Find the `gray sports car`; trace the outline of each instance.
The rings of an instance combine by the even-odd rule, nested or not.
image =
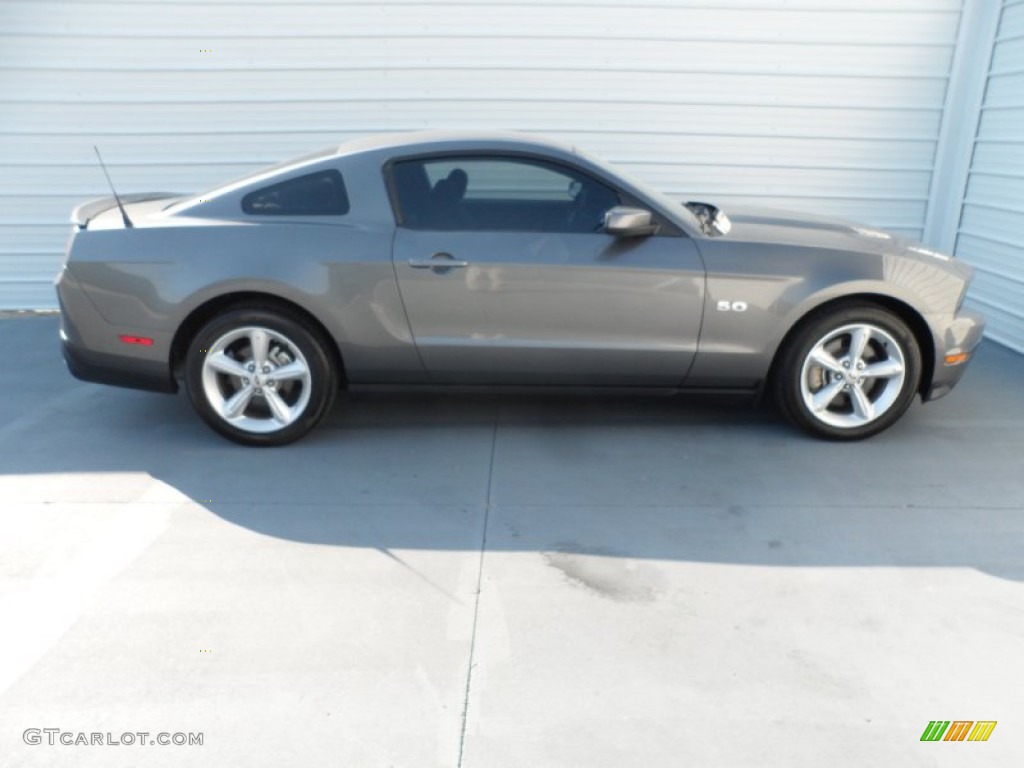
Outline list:
[[[893,425],[918,393],[925,401],[938,398],[954,387],[982,334],[984,319],[960,307],[973,271],[949,256],[878,230],[841,221],[769,210],[720,210],[710,203],[679,203],[574,148],[524,136],[412,133],[353,141],[269,168],[195,196],[160,193],[103,198],[77,206],[72,215],[74,230],[57,280],[64,356],[73,375],[90,381],[169,392],[183,385],[200,416],[222,436],[250,445],[281,445],[306,435],[329,411],[339,388],[405,385],[517,385],[656,388],[667,391],[770,392],[791,421],[819,437],[861,439]]]

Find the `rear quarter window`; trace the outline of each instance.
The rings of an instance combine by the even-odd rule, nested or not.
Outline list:
[[[297,177],[253,191],[245,195],[242,200],[243,213],[254,215],[282,215],[295,216],[344,215],[349,212],[349,201],[343,179],[339,171],[331,169]]]

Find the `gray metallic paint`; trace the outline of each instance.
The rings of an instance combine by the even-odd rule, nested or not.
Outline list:
[[[491,233],[461,232],[441,233],[398,230],[395,240],[395,270],[422,359],[436,381],[467,383],[654,385],[675,386],[683,380],[696,352],[703,302],[703,267],[691,240],[659,237],[618,239],[605,234]],[[408,260],[440,251],[470,262],[465,269],[426,270],[410,268]]]
[[[872,229],[825,218],[774,211],[727,210],[734,227],[728,235],[704,235],[696,218],[683,206],[569,147],[515,135],[407,134],[356,141],[308,160],[254,174],[201,195],[125,202],[135,228],[125,229],[111,198],[82,204],[72,216],[79,223],[57,282],[67,343],[112,365],[149,366],[171,378],[171,343],[187,318],[206,303],[228,294],[251,292],[279,298],[306,309],[335,340],[351,384],[441,383],[558,384],[754,388],[765,380],[780,342],[801,318],[826,303],[852,295],[880,297],[916,312],[931,336],[933,379],[922,384],[925,397],[944,395],[964,371],[941,363],[947,353],[971,350],[980,339],[984,320],[958,308],[972,270],[962,263],[914,251],[912,243]],[[385,179],[385,167],[396,158],[457,151],[529,154],[572,165],[606,181],[678,229],[673,235],[618,239],[608,235],[456,232],[418,232],[397,226]],[[269,183],[327,168],[340,169],[350,194],[351,212],[339,217],[282,217],[245,215],[239,203],[245,193]],[[465,269],[412,269],[407,262],[441,250],[470,262]],[[126,346],[117,340],[120,333],[153,337],[152,347]],[[746,312],[718,311],[719,301],[746,303]]]

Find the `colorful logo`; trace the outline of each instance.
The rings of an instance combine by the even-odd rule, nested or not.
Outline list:
[[[997,721],[930,721],[921,737],[920,741],[987,741],[997,724]]]

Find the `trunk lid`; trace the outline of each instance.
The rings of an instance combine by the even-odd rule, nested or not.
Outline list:
[[[108,196],[87,201],[73,208],[71,216],[71,222],[81,229],[86,229],[91,221],[107,211],[117,208],[117,199],[112,196]],[[129,194],[120,196],[121,201],[127,209],[130,204],[161,200],[168,200],[181,197],[181,193],[159,192]],[[131,220],[131,212],[128,216]]]

